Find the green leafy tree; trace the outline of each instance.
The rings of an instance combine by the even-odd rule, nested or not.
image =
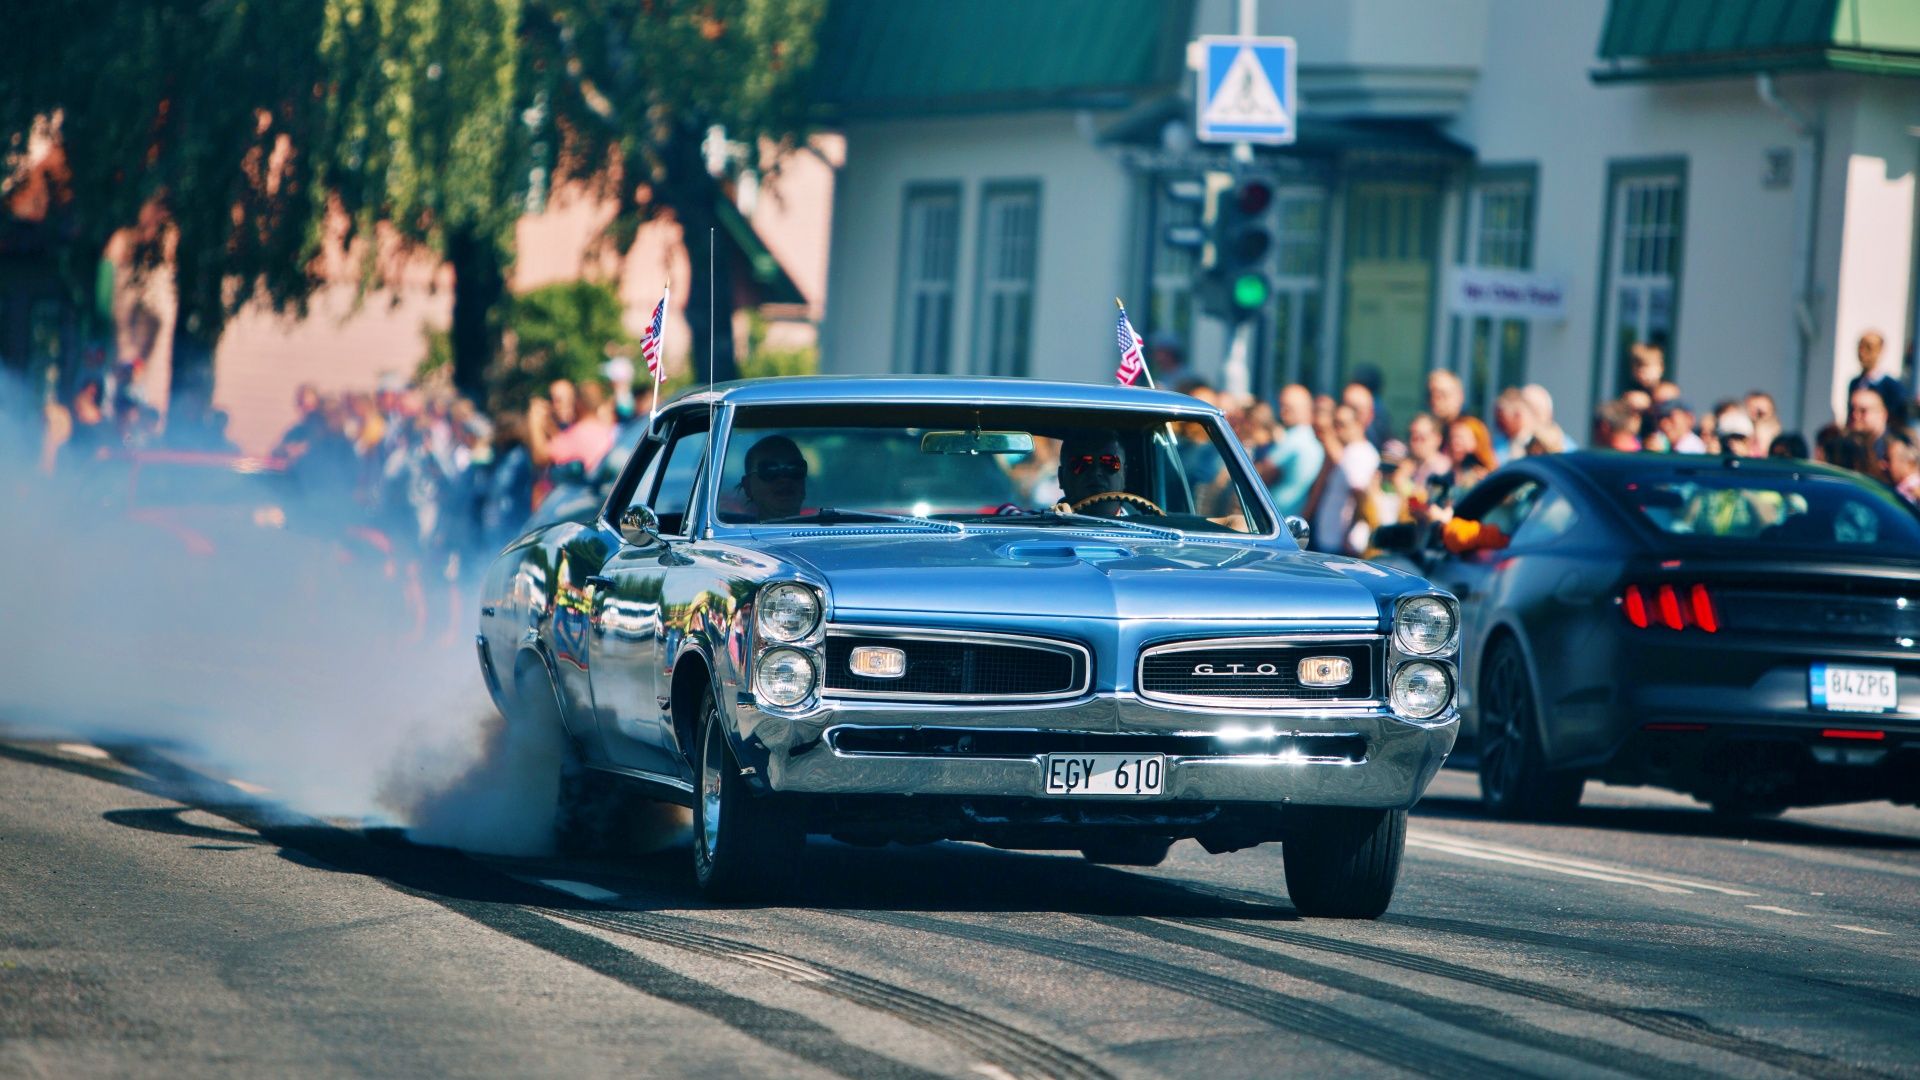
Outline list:
[[[525,0],[525,42],[530,64],[543,73],[556,134],[557,174],[595,182],[618,206],[605,240],[624,251],[642,222],[664,211],[680,224],[695,269],[687,290],[692,352],[704,358],[711,346],[716,375],[723,380],[739,375],[732,336],[733,274],[720,245],[711,276],[703,265],[709,230],[719,227],[714,205],[720,196],[705,153],[710,129],[723,126],[729,138],[754,148],[764,141],[791,151],[805,125],[803,82],[812,63],[815,31],[825,0]]]
[[[624,325],[622,300],[610,285],[589,280],[554,283],[506,299],[501,306],[500,319],[513,343],[511,359],[496,366],[491,376],[489,406],[498,411],[523,409],[531,397],[545,393],[546,385],[559,378],[581,381],[600,377],[600,365],[613,355],[634,350],[638,345]],[[450,333],[437,331],[427,334],[427,360],[420,366],[423,375],[454,363]]]

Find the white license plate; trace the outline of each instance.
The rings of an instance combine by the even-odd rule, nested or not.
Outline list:
[[[1810,667],[1810,696],[1813,707],[1831,711],[1876,713],[1894,710],[1898,705],[1897,681],[1894,669],[1845,666],[1817,663]]]
[[[1163,754],[1084,753],[1080,754],[1049,754],[1042,758],[1046,793],[1050,795],[1079,796],[1154,795],[1162,794],[1166,769]]]

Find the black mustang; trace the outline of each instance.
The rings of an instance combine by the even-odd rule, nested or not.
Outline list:
[[[1920,804],[1920,519],[1891,491],[1854,474],[1809,462],[1589,452],[1527,458],[1502,468],[1460,500],[1454,516],[1481,524],[1476,549],[1448,552],[1431,526],[1381,529],[1380,543],[1462,601],[1462,757],[1476,756],[1483,801],[1496,815],[1541,818],[1570,812],[1588,778],[1682,790],[1729,814],[1772,813],[1790,806],[1882,799]]]

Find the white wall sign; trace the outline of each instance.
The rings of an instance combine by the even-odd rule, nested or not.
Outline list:
[[[1459,315],[1485,315],[1503,318],[1563,321],[1567,318],[1567,289],[1565,280],[1559,276],[1523,271],[1490,269],[1461,266],[1452,268],[1448,288],[1448,310]]]

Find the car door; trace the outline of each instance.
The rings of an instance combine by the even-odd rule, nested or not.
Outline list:
[[[602,742],[609,764],[670,777],[691,777],[672,732],[668,686],[662,680],[671,647],[663,607],[668,574],[687,562],[678,549],[690,538],[689,508],[702,471],[707,441],[707,413],[690,410],[669,418],[664,447],[652,457],[624,506],[610,507],[616,517],[630,506],[647,506],[659,521],[658,536],[635,543],[625,539],[596,578],[597,600],[592,669],[593,691]]]

